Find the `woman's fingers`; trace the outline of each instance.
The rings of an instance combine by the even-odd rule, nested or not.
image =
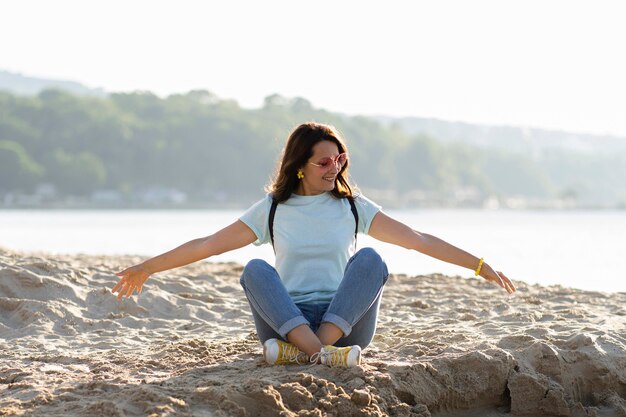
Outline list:
[[[499,276],[495,271],[491,271],[493,272],[493,274],[489,274],[489,281],[493,282],[501,286],[503,286],[503,284],[500,277]]]
[[[506,288],[505,284],[502,279],[502,278],[496,275],[496,283],[501,287],[506,290]]]
[[[516,289],[514,285],[511,281],[503,272],[499,271],[497,272],[504,284],[504,288],[506,289],[509,294],[512,294]]]
[[[506,278],[507,280],[508,286],[510,290],[510,293],[512,293],[516,291],[516,287],[515,286],[510,279]]]
[[[117,300],[121,300],[125,295],[128,299],[132,294],[133,290],[134,287],[129,283],[127,283],[120,291],[117,297],[119,299]]]
[[[125,278],[121,280],[113,287],[112,292],[114,293],[119,291],[119,293],[117,297],[119,301],[125,295],[129,298],[131,294],[132,296],[133,289],[135,286],[129,279]]]
[[[149,276],[144,269],[136,265],[119,272],[115,273],[115,275],[122,277],[118,283],[112,288],[112,292],[114,293],[118,292],[117,298],[120,300],[125,296],[129,299],[136,290],[138,295],[141,294],[143,285]]]
[[[485,271],[486,275],[484,278],[488,281],[492,282],[504,288],[504,284],[501,279],[497,272],[490,267],[487,268],[489,269]]]
[[[126,292],[126,296],[128,299],[132,295],[135,285],[132,283],[128,285],[128,290]]]
[[[118,272],[117,271],[114,275],[122,277],[118,283],[112,288],[112,292],[114,293],[119,289],[123,287],[127,282],[128,281],[127,272],[130,268],[126,268],[125,270]]]
[[[502,273],[503,272],[498,271],[498,273],[502,278],[502,279],[506,285],[507,290],[511,295],[515,290],[515,286],[507,276]]]
[[[504,289],[511,295],[516,289],[514,285],[506,275],[500,271],[495,271],[490,268],[490,270],[485,277],[486,281],[487,280],[495,283]]]
[[[120,281],[120,283],[118,283],[119,288],[116,291],[118,292],[117,299],[120,301],[127,289],[128,284],[129,286],[128,282],[124,281]]]
[[[112,288],[112,292],[114,293],[119,289],[123,287],[127,282],[127,278],[123,278]]]

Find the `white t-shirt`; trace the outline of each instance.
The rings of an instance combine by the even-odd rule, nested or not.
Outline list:
[[[348,199],[336,199],[331,193],[327,192],[313,196],[302,196],[294,194],[286,201],[278,205],[275,214],[273,227],[276,256],[276,268],[292,299],[297,303],[323,303],[331,301],[342,279],[347,262],[354,253],[354,239],[355,223]],[[268,220],[272,199],[269,193],[265,198],[257,202],[242,215],[240,220],[250,227],[257,236],[256,245],[271,243]],[[367,234],[374,217],[381,207],[362,195],[354,197],[359,219],[358,232]]]

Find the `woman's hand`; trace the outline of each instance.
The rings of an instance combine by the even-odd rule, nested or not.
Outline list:
[[[483,264],[482,268],[479,275],[488,281],[493,282],[505,289],[510,295],[517,290],[509,278],[503,273],[499,271],[497,272],[491,268],[488,264]]]
[[[129,298],[136,289],[138,294],[141,293],[143,285],[151,274],[146,270],[142,264],[140,264],[128,268],[115,274],[123,278],[113,287],[112,292],[114,293],[120,291],[117,297],[119,301],[125,295]]]

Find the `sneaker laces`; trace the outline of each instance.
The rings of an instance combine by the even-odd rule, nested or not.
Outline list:
[[[321,363],[323,363],[331,367],[343,367],[347,366],[347,356],[349,352],[350,348],[339,348],[332,346],[324,346],[321,351],[313,354],[310,358],[310,363],[316,363],[319,359]]]
[[[306,363],[307,359],[308,359],[306,354],[298,349],[296,346],[290,343],[286,343],[282,345],[282,353],[283,359],[289,362],[294,362],[297,364],[302,364]],[[302,362],[299,361],[302,360]]]
[[[311,355],[310,359],[310,363],[315,364],[319,361],[317,360],[320,359],[321,351],[320,352],[316,352],[312,355]]]

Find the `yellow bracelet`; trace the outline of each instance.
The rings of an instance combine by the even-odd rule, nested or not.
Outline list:
[[[480,258],[480,260],[477,268],[475,272],[475,276],[478,276],[480,273],[482,266],[484,262],[484,258]]]

